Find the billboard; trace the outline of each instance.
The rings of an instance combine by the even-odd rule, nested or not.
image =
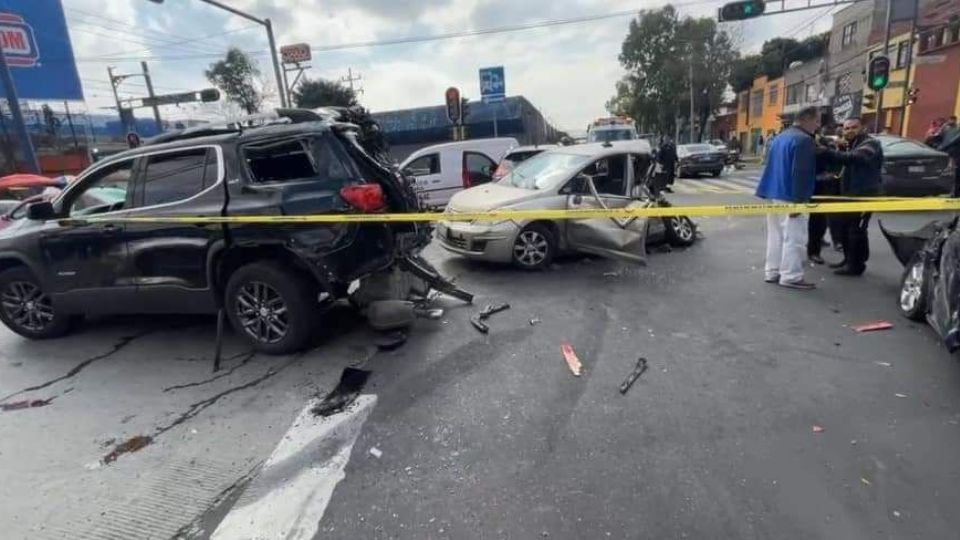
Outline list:
[[[83,97],[61,0],[0,0],[0,43],[15,83],[18,98],[42,100],[82,100]],[[4,88],[0,84],[0,97],[6,97]]]

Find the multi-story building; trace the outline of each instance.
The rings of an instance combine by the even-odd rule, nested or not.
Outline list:
[[[867,61],[867,49],[874,24],[877,0],[869,0],[852,4],[835,14],[833,19],[828,51],[826,77],[824,81],[824,98],[832,107],[835,120],[842,121],[849,117],[860,115],[864,82],[864,71]]]
[[[937,118],[960,115],[960,3],[955,0],[941,0],[921,7],[918,24],[917,53],[913,60],[910,85],[916,92],[916,102],[906,107],[906,137],[923,140],[931,122]]]
[[[820,57],[803,63],[796,62],[789,67],[784,75],[784,96],[781,120],[784,124],[791,123],[795,115],[803,108],[809,106],[827,107],[830,103],[825,94],[824,84],[826,76],[826,61]]]
[[[783,77],[769,81],[765,75],[754,79],[751,89],[741,92],[738,96],[737,123],[737,134],[744,153],[757,154],[761,151],[760,139],[768,140],[770,135],[778,132],[782,125],[781,114],[783,105],[784,83]]]

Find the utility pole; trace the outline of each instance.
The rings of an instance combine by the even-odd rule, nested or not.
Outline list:
[[[906,112],[907,102],[910,90],[912,60],[914,52],[914,40],[918,17],[919,7],[919,0],[915,0],[913,15],[910,28],[909,36],[907,41],[908,45],[906,62],[905,67],[905,74],[902,101],[900,109],[900,119],[899,134],[901,137],[905,136],[907,126],[906,123]]]
[[[75,149],[78,149],[79,146],[74,125],[67,100],[64,100],[65,113],[67,120],[71,133]]]
[[[885,28],[884,45],[881,54],[886,56],[888,52],[890,43],[891,21],[893,2],[895,0],[888,0],[885,22]],[[876,92],[877,97],[876,116],[874,126],[874,133],[881,133],[881,118],[883,115],[883,105],[885,88]]]
[[[355,78],[352,72],[352,68],[348,68],[348,76],[340,78],[340,82],[348,84],[351,91],[355,95],[363,93],[363,89],[355,90],[354,85],[354,81],[358,82],[362,80],[362,75],[358,74]]]
[[[689,142],[694,143],[694,98],[693,75],[693,49],[691,45],[690,60],[688,65],[689,87],[690,85],[689,92],[690,96],[689,103]]]
[[[155,95],[147,63],[145,61],[141,61],[142,70],[149,97],[154,99]],[[154,102],[152,106],[155,121],[158,134],[163,132],[163,128],[158,105]]]
[[[13,119],[14,127],[20,140],[21,151],[28,171],[40,175],[41,169],[37,160],[33,145],[26,128],[19,103],[14,82],[5,57],[2,42],[0,42],[0,76],[2,80],[7,100]]]
[[[124,135],[129,131],[126,123],[126,119],[123,113],[123,109],[119,97],[117,90],[117,86],[122,77],[115,77],[113,73],[113,67],[108,65],[107,69],[118,113],[120,120],[121,130]]]

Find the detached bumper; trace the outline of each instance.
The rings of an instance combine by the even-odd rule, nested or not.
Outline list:
[[[512,262],[512,247],[520,230],[519,226],[512,221],[506,221],[495,223],[480,223],[450,222],[442,221],[437,224],[436,231],[436,236],[443,248],[449,251],[469,258],[494,262],[507,263]]]

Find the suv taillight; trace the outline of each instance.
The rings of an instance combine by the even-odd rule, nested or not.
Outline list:
[[[382,189],[379,184],[363,184],[343,187],[340,191],[340,196],[351,206],[362,212],[375,212],[383,210],[386,206],[386,203]]]

